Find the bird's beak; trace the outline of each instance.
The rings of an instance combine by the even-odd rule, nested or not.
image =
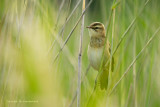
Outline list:
[[[85,27],[90,29],[92,27],[89,26]]]

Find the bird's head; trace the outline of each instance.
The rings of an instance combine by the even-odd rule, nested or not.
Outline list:
[[[103,36],[105,37],[105,28],[103,24],[99,22],[93,22],[90,26],[86,27],[89,29],[89,34],[91,37],[96,36],[98,37]]]

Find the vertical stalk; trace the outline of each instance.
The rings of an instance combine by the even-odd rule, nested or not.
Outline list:
[[[137,100],[136,96],[137,98],[136,91],[136,61],[135,64],[133,66],[133,89],[134,103],[134,107],[137,107]],[[136,29],[135,29],[133,41],[133,59],[137,58],[136,57]],[[137,1],[135,0],[135,1],[134,5],[135,3],[134,10],[134,14],[136,17],[137,7],[136,9],[137,5]]]
[[[126,90],[125,80],[122,80],[122,84],[121,82],[120,86],[121,84],[120,88],[121,92],[120,90],[121,98],[120,96],[121,101],[120,99],[121,103],[120,101],[121,105],[119,106],[124,107],[125,103],[126,93],[125,94]],[[126,15],[125,17],[126,9],[126,0],[123,0],[122,3],[123,3],[122,6],[122,14],[123,12],[122,21],[123,24],[122,31],[125,31],[126,27]],[[122,45],[121,51],[122,53],[121,52],[122,56],[121,54],[123,64],[122,62],[121,65],[120,69],[121,67],[120,71],[120,75],[122,75],[124,70],[125,70],[125,62],[126,64],[125,60],[125,56],[124,58],[125,54],[125,50],[124,52],[125,48],[125,45]]]
[[[115,22],[115,7],[113,10],[113,17],[112,30],[112,36],[111,47],[110,60],[109,74],[109,86],[110,88],[111,80],[112,80],[111,76],[112,64],[113,50],[113,40],[114,36]]]
[[[133,66],[133,88],[134,102],[134,106],[137,107],[137,103],[136,94],[136,62]],[[136,32],[135,32],[134,37],[134,39],[133,43],[134,41],[133,50],[133,59],[137,58],[136,57]]]
[[[80,103],[81,93],[81,72],[82,58],[82,49],[83,39],[84,25],[84,14],[82,17],[81,31],[80,38],[79,52],[78,63],[78,82],[77,95],[77,107],[80,107]],[[85,0],[83,0],[82,9],[82,14],[85,9]]]

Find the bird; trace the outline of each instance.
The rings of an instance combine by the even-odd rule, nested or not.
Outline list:
[[[101,73],[99,72],[100,74],[98,78],[98,82],[99,80],[101,90],[107,90],[108,84],[109,69],[110,63],[107,63],[107,61],[110,61],[111,53],[111,47],[109,41],[106,37],[106,33],[105,28],[103,24],[99,22],[94,22],[92,23],[88,26],[87,27],[89,31],[90,41],[90,42],[88,46],[88,59],[90,63],[90,64],[95,70],[99,71],[101,64],[101,62],[103,51],[104,49],[104,54],[102,66],[102,71]],[[112,69],[111,68],[112,72],[114,68],[114,59],[112,56],[112,62],[111,67]],[[106,39],[106,44],[105,42]],[[105,50],[104,48],[105,45]]]

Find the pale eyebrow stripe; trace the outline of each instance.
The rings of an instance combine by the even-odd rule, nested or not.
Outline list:
[[[104,27],[100,26],[95,26],[95,29],[102,29]]]

